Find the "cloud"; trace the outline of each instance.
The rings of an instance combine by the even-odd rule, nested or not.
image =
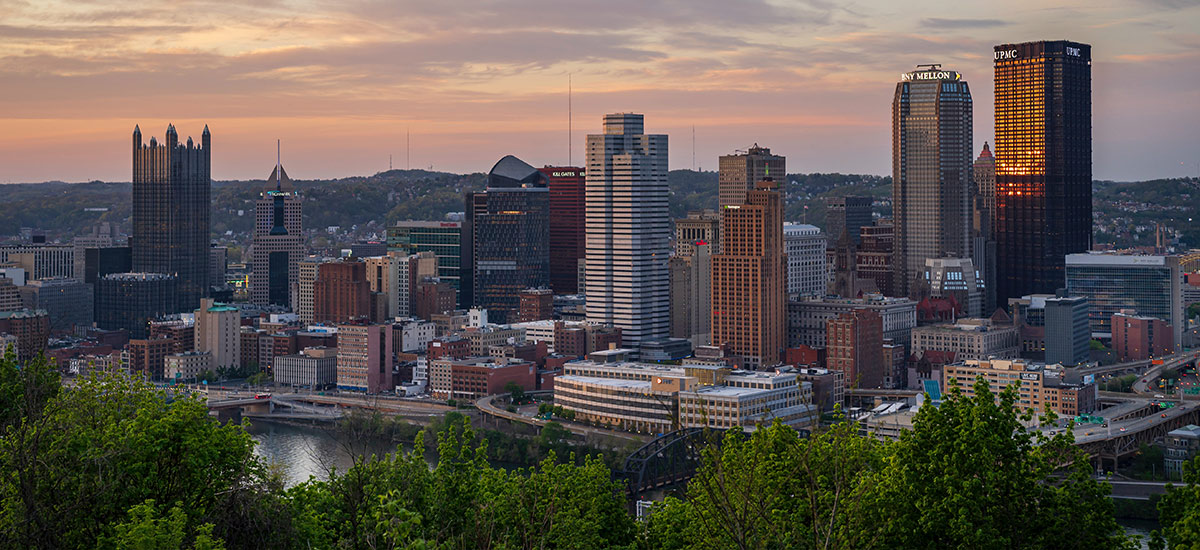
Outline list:
[[[968,29],[989,28],[1009,25],[1010,23],[1006,21],[997,19],[963,19],[941,18],[926,18],[921,21],[922,26],[933,29]]]

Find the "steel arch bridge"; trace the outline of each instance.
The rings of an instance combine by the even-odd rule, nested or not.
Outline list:
[[[708,439],[716,430],[700,428],[684,428],[666,434],[648,443],[631,454],[625,461],[622,477],[627,480],[627,490],[631,499],[636,501],[643,492],[684,482],[694,476],[700,463],[701,452],[704,446],[709,443]]]

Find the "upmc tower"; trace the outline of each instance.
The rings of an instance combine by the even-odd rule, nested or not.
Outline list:
[[[995,234],[997,253],[997,303],[1005,304],[1009,298],[1035,293],[1051,293],[1064,286],[1065,255],[1089,250],[1092,233],[1091,112],[1090,45],[1066,41],[1044,41],[995,46]]]

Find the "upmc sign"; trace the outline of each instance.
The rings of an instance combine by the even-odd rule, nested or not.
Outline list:
[[[1009,50],[998,50],[994,51],[994,60],[1006,60],[1015,59],[1019,56],[1017,54],[1018,50],[1014,49]]]

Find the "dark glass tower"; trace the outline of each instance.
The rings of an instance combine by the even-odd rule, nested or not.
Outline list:
[[[972,100],[968,85],[957,72],[941,69],[940,65],[928,65],[903,75],[895,90],[893,106],[893,201],[895,293],[913,296],[916,280],[924,275],[926,259],[970,257],[970,199],[972,182]]]
[[[198,307],[201,298],[207,295],[209,287],[209,266],[211,173],[210,135],[207,125],[203,130],[200,147],[194,146],[190,136],[185,144],[180,144],[174,126],[169,124],[163,144],[152,137],[148,146],[143,144],[140,128],[136,127],[133,136],[133,210],[132,269],[137,272],[176,275],[178,296],[175,305],[182,311],[190,311]]]
[[[554,167],[548,166],[538,170],[547,177],[550,196],[550,208],[553,213],[549,222],[550,272],[550,284],[554,294],[576,294],[578,290],[577,274],[579,260],[584,258],[586,233],[585,220],[585,169],[578,167]]]
[[[546,287],[549,283],[549,231],[550,201],[546,176],[523,161],[509,155],[500,160],[488,175],[487,190],[483,197],[478,197],[471,219],[473,235],[473,279],[475,305],[488,309],[490,320],[501,323],[514,321],[519,310],[519,294],[524,289]]]
[[[1090,45],[1066,41],[1045,41],[995,46],[995,207],[994,220],[997,257],[997,303],[1004,304],[1010,298],[1037,293],[1052,294],[1064,285],[1065,255],[1089,250],[1092,236],[1091,109]]]

